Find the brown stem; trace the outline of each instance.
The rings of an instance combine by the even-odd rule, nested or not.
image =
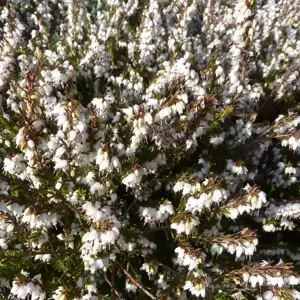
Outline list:
[[[157,260],[154,260],[158,263],[157,264],[166,269],[173,273],[177,274],[178,276],[178,272],[177,272],[166,265]]]
[[[154,300],[156,300],[156,297],[154,296],[143,287],[136,279],[131,276],[129,272],[127,272],[127,270],[123,268],[121,264],[117,262],[116,262],[118,265],[123,271],[126,276],[139,288],[150,298]]]
[[[124,299],[114,287],[113,283],[109,280],[107,276],[105,274],[105,279],[107,283],[108,283],[112,290],[112,298],[110,299],[114,299],[114,295],[117,295],[119,299],[124,300]]]
[[[112,300],[114,300],[115,289],[114,286],[114,264],[112,267],[111,284],[112,282]]]

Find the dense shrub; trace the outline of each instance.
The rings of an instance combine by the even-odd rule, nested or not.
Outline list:
[[[300,132],[299,128],[300,0],[48,0],[2,0],[0,5],[0,145],[1,166],[0,181],[0,282],[3,299],[194,299],[300,299],[298,288],[300,280],[296,262],[300,259],[300,204],[299,175]]]

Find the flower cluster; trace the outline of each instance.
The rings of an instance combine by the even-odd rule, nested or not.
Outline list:
[[[247,283],[254,287],[257,285],[260,286],[273,286],[282,287],[286,284],[294,286],[299,284],[300,278],[298,274],[292,271],[290,265],[286,264],[286,265],[282,262],[280,262],[274,266],[269,263],[264,261],[260,265],[252,267],[243,273],[242,276],[244,283]]]
[[[29,274],[29,273],[22,270],[20,276],[19,276],[13,281],[11,290],[11,294],[15,296],[20,299],[26,299],[29,295],[32,299],[39,300],[37,299],[44,300],[46,296],[41,287],[42,285],[41,278],[41,274],[37,275],[30,279],[28,278]]]
[[[238,234],[219,237],[219,236],[212,238],[212,245],[210,250],[212,255],[218,255],[222,254],[224,248],[226,250],[231,254],[235,254],[237,259],[241,257],[242,253],[246,256],[252,256],[254,253],[258,244],[258,240],[255,233],[248,230],[248,228],[246,228]]]
[[[248,214],[257,209],[259,209],[267,202],[266,195],[263,191],[260,191],[256,186],[252,187],[248,184],[239,195],[236,196],[229,200],[223,208],[225,212],[226,216],[234,220],[237,219],[238,216],[243,214],[244,212],[248,213]]]
[[[188,266],[189,271],[191,271],[197,268],[197,265],[201,265],[203,262],[205,258],[205,254],[200,252],[196,250],[191,249],[191,251],[188,250],[190,249],[184,249],[180,247],[177,247],[175,250],[175,254],[176,252],[178,256],[177,259],[177,263],[180,265],[184,266]]]

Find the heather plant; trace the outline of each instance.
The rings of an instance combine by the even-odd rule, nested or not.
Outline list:
[[[1,0],[0,5],[0,288],[2,299],[55,300],[138,299],[262,299],[266,300],[299,299],[300,219],[300,127],[299,105],[300,87],[300,0]]]

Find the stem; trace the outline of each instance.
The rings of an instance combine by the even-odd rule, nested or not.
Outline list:
[[[112,281],[112,290],[113,294],[114,294],[115,293],[114,282],[114,264],[112,267],[112,268],[111,283]],[[112,294],[112,298],[115,298],[114,297],[114,295],[113,296]],[[111,299],[113,300],[114,300],[114,299]]]
[[[136,203],[136,199],[134,199],[127,209],[125,214],[127,215],[131,209]]]
[[[152,228],[146,231],[143,232],[146,234],[147,234],[158,231],[163,231],[161,230],[168,231],[172,231],[172,228],[170,226],[166,226],[164,227],[160,227]]]
[[[157,264],[166,269],[173,273],[177,274],[178,276],[178,272],[177,272],[166,265],[157,260],[154,260],[158,263]]]
[[[114,299],[114,294],[118,296],[118,298],[124,300],[124,299],[114,287],[113,283],[109,280],[107,276],[105,274],[105,279],[107,283],[108,283],[112,290],[112,298],[110,299]]]
[[[127,272],[126,269],[123,268],[121,264],[116,261],[116,263],[123,271],[126,276],[139,288],[150,298],[154,300],[156,300],[156,297],[154,296],[149,292],[134,278],[130,275],[131,274]]]

